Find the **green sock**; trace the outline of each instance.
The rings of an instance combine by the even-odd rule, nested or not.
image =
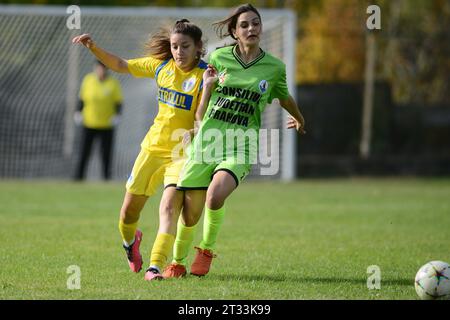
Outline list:
[[[199,247],[203,249],[207,249],[212,250],[215,248],[216,241],[217,239],[218,233],[222,224],[225,212],[225,207],[215,210],[210,209],[205,206],[205,213],[203,231],[203,238],[201,243]]]
[[[182,223],[180,218],[177,225],[177,232],[176,239],[174,244],[173,253],[173,262],[178,263],[176,264],[186,265],[186,259],[194,238],[195,230],[197,225],[189,227],[186,226]]]

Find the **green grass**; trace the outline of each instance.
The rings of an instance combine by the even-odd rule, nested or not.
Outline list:
[[[128,270],[117,226],[118,214],[124,191],[123,183],[96,183],[74,184],[68,182],[42,181],[0,181],[0,299],[416,299],[414,276],[420,266],[431,260],[450,261],[450,179],[399,179],[306,180],[290,184],[246,181],[228,200],[226,217],[218,240],[217,253],[210,274],[203,278],[189,276],[184,279],[150,283],[144,281],[142,273],[135,275]],[[141,252],[147,258],[156,233],[160,193],[147,203],[140,222],[144,235]],[[381,268],[381,290],[368,290],[366,285],[368,276],[366,268],[375,264]],[[66,271],[71,264],[81,267],[81,290],[68,290],[66,283],[69,276]],[[199,241],[201,231],[197,233],[195,244]]]

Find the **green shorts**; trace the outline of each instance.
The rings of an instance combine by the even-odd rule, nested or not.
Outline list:
[[[206,190],[211,182],[215,173],[219,171],[226,171],[233,177],[237,187],[243,179],[250,173],[251,168],[251,164],[237,164],[234,158],[230,158],[219,163],[200,163],[189,159],[185,164],[180,174],[180,177],[177,183],[177,190]]]

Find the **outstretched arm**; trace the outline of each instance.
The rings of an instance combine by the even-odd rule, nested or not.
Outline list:
[[[129,73],[127,61],[97,46],[94,42],[89,34],[83,34],[72,39],[72,43],[77,44],[81,44],[90,50],[97,58],[99,60],[106,66],[110,69],[116,72],[121,73]]]
[[[299,133],[304,134],[307,132],[304,130],[305,126],[305,122],[304,118],[299,109],[299,108],[296,103],[292,96],[288,95],[290,96],[288,98],[284,100],[280,100],[280,103],[281,107],[285,109],[291,116],[288,120],[287,127],[288,129],[293,128],[295,128]]]

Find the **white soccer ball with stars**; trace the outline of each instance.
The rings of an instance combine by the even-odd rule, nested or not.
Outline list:
[[[416,275],[415,280],[415,289],[419,297],[423,300],[434,300],[441,299],[446,300],[450,299],[450,266],[448,263],[440,261],[431,261],[426,264],[420,268]]]

